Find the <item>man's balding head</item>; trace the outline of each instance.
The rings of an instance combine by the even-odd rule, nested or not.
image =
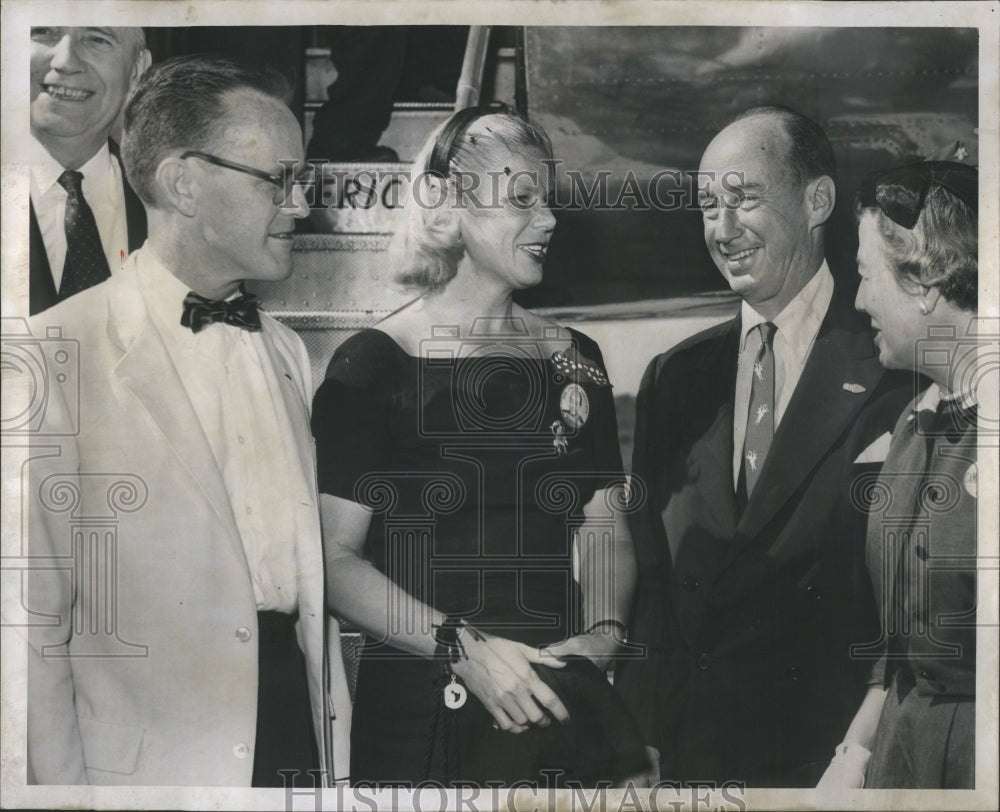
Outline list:
[[[823,263],[823,231],[836,203],[833,154],[820,128],[802,116],[784,108],[752,108],[729,124],[711,141],[703,156],[699,174],[708,184],[700,190],[706,244],[714,261],[733,290],[768,319],[773,319],[804,287]]]
[[[801,185],[822,176],[828,176],[836,183],[838,176],[836,162],[832,147],[823,129],[812,120],[790,108],[778,105],[764,105],[750,108],[737,116],[730,123],[753,118],[762,118],[777,124],[787,139],[787,165],[797,182]]]

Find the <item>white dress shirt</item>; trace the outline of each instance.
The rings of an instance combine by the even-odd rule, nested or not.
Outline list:
[[[222,474],[247,559],[258,610],[294,611],[298,604],[294,535],[296,525],[292,505],[313,499],[303,465],[312,463],[299,457],[292,426],[281,392],[279,377],[265,343],[273,326],[265,317],[259,333],[220,323],[209,324],[196,334],[180,324],[183,300],[190,290],[158,261],[147,246],[134,253],[135,266],[156,327],[162,336]]]
[[[799,380],[832,299],[834,283],[826,261],[798,294],[778,315],[772,322],[777,327],[772,343],[775,373],[774,426],[776,431]],[[755,328],[767,320],[744,301],[741,308],[742,335],[740,344],[733,417],[733,487],[737,489],[742,459],[753,374],[753,364],[761,345],[760,331]]]
[[[110,271],[114,274],[121,269],[128,254],[128,228],[121,166],[105,142],[101,149],[78,170],[83,174],[82,187],[83,195],[93,213]],[[61,283],[67,249],[65,229],[65,211],[67,192],[57,181],[65,170],[32,135],[29,142],[31,172],[30,195],[57,292]]]

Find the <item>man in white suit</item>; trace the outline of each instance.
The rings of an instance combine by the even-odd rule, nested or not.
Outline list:
[[[293,332],[258,310],[253,296],[242,293],[243,280],[282,280],[290,274],[293,221],[308,211],[289,167],[303,161],[302,132],[271,78],[225,60],[192,57],[169,60],[146,74],[127,106],[122,154],[130,181],[148,209],[149,237],[122,272],[33,319],[34,335],[60,335],[79,346],[79,372],[56,383],[47,401],[48,457],[34,453],[28,537],[34,564],[28,580],[29,637],[28,776],[42,784],[282,786],[281,770],[327,769],[327,780],[346,777],[350,705],[338,647],[324,651],[323,563],[312,443],[308,419],[310,368],[304,345]]]

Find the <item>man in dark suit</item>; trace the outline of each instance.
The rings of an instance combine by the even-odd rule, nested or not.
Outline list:
[[[643,726],[647,744],[657,750],[663,779],[741,781],[751,786],[811,786],[816,782],[863,694],[869,661],[851,657],[851,647],[877,639],[876,612],[864,564],[865,512],[862,495],[851,492],[853,478],[880,465],[892,426],[912,392],[905,380],[885,374],[874,351],[869,322],[852,308],[853,291],[834,279],[824,258],[824,230],[836,202],[836,169],[831,147],[818,125],[785,107],[750,109],[718,134],[703,154],[700,196],[708,251],[743,305],[736,319],[700,333],[651,361],[638,394],[633,472],[645,486],[645,504],[633,515],[640,574],[632,637],[647,646],[647,657],[622,663],[616,681]]]
[[[144,207],[127,182],[116,144],[109,138],[130,91],[151,62],[141,28],[84,27],[32,27],[31,32],[31,64],[30,117],[31,132],[30,273],[29,307],[32,315],[104,279],[122,266],[126,255],[146,241],[146,217]]]

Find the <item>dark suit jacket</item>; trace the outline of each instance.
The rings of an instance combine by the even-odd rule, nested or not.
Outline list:
[[[647,743],[660,749],[662,779],[740,781],[757,786],[809,786],[817,780],[860,703],[871,661],[851,661],[849,645],[878,638],[877,616],[864,560],[866,511],[852,503],[851,482],[863,469],[854,461],[873,442],[891,429],[913,390],[908,376],[884,373],[874,352],[868,319],[855,311],[849,293],[838,287],[745,511],[740,514],[733,488],[733,412],[740,318],[705,331],[651,361],[638,394],[633,472],[645,483],[645,505],[631,515],[640,574],[631,638],[647,646],[646,658],[622,661],[615,681],[643,726]],[[668,538],[678,552],[672,558]]]
[[[29,243],[29,271],[30,275],[29,294],[29,314],[34,315],[56,304],[58,297],[48,258],[32,203],[29,201],[30,234]],[[147,234],[147,221],[144,206],[127,181],[118,146],[114,141],[109,140],[109,147],[111,152],[119,162],[124,190],[129,252],[136,250],[145,242]]]

